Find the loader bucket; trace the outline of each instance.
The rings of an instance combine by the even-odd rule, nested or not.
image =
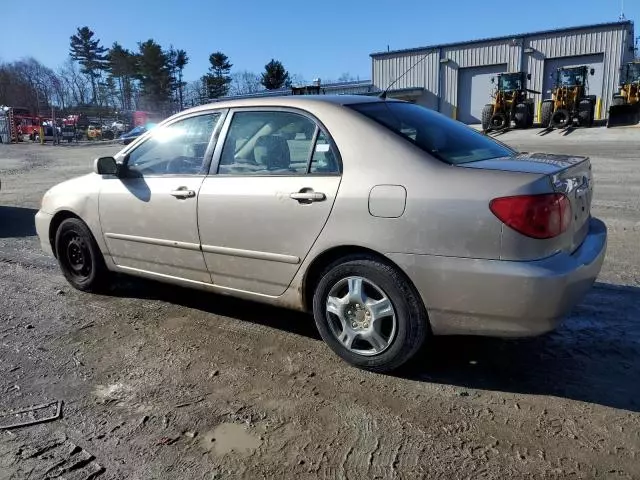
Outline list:
[[[611,106],[609,112],[607,127],[612,127],[634,125],[638,124],[640,120],[640,104],[633,105],[621,105]]]

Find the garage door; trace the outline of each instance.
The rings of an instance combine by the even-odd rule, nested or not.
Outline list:
[[[458,75],[458,110],[457,119],[465,123],[470,124],[481,123],[481,116],[484,105],[491,102],[491,96],[492,89],[491,78],[499,73],[507,72],[507,64],[501,64],[491,66],[464,68],[460,69]]]
[[[603,67],[603,54],[580,56],[545,59],[543,98],[552,98],[549,92],[553,86],[555,76],[552,78],[558,68],[569,67],[574,67],[587,65],[589,69],[594,68],[594,75],[588,77],[588,94],[595,95],[600,98],[602,97],[604,68]]]

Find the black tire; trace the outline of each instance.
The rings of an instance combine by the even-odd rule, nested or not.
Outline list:
[[[482,127],[483,131],[487,131],[489,129],[490,123],[491,118],[493,114],[493,106],[492,104],[489,104],[485,105],[482,111],[481,122],[482,120]]]
[[[493,115],[490,120],[490,128],[493,130],[501,130],[510,126],[510,121],[508,117],[503,112],[498,112]]]
[[[515,128],[527,128],[529,121],[529,108],[527,104],[523,103],[516,104],[516,107],[514,117]]]
[[[550,124],[552,127],[562,129],[569,127],[571,124],[572,118],[570,112],[565,109],[559,109],[553,113]]]
[[[553,113],[554,105],[552,100],[542,102],[541,121],[541,125],[545,128],[550,127],[551,119]]]
[[[578,122],[580,126],[585,127],[591,127],[593,123],[594,113],[594,102],[590,99],[582,99],[578,105]]]
[[[613,97],[612,101],[611,106],[618,106],[625,105],[625,99],[623,96],[617,95]]]
[[[405,276],[395,268],[371,256],[360,255],[344,258],[328,267],[322,274],[314,292],[313,303],[313,312],[317,327],[322,337],[332,350],[344,360],[356,367],[378,372],[389,372],[397,369],[414,358],[424,345],[429,333],[428,318],[423,304],[418,294]],[[368,343],[365,337],[368,331],[374,330],[374,320],[364,325],[365,329],[359,330],[363,335],[348,327],[354,339],[350,350],[337,339],[346,331],[343,327],[340,332],[335,331],[342,326],[338,316],[327,311],[327,301],[331,293],[348,279],[359,276],[379,290],[370,296],[368,291],[364,297],[373,298],[381,293],[391,301],[393,315],[379,320],[377,329],[385,339],[385,346],[377,353],[373,343]],[[365,306],[364,310],[355,314],[349,322],[359,317],[362,322],[371,313]],[[343,315],[354,312],[358,305],[349,303],[342,307]],[[368,345],[375,352],[359,353],[352,351],[359,348],[364,349]],[[381,330],[387,326],[386,334]],[[346,308],[351,308],[353,312],[348,312]]]
[[[108,283],[108,274],[102,254],[91,232],[84,222],[76,218],[70,218],[63,221],[58,227],[55,237],[55,247],[57,259],[64,276],[73,287],[82,291],[93,292],[102,290]]]
[[[526,105],[528,106],[529,116],[526,128],[530,128],[533,127],[534,123],[534,118],[535,114],[534,110],[534,106],[533,102],[530,102]]]

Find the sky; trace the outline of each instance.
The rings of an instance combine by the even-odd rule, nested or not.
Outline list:
[[[37,14],[22,1],[0,0],[0,61],[11,61],[30,56],[55,69],[68,58],[69,38],[81,26],[89,26],[107,48],[117,41],[127,48],[136,50],[138,42],[152,38],[166,48],[172,45],[187,51],[190,61],[185,71],[185,80],[195,80],[207,71],[209,53],[220,50],[229,57],[235,71],[261,72],[271,57],[281,61],[287,70],[309,81],[315,78],[336,79],[345,73],[363,80],[371,78],[370,52],[407,48],[597,23],[616,21],[620,15],[622,0],[581,0],[570,2],[547,0],[488,2],[480,0],[414,0],[392,1],[306,0],[271,2],[252,0],[237,1],[201,0],[111,0],[85,8],[68,8],[60,5],[51,10],[44,3]],[[623,0],[626,19],[640,19],[640,0]]]

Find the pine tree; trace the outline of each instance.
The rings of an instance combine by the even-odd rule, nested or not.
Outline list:
[[[78,61],[82,68],[81,72],[87,76],[91,82],[93,101],[95,104],[97,97],[97,84],[103,70],[107,69],[106,57],[105,52],[108,50],[100,45],[100,40],[94,37],[95,33],[86,26],[77,29],[77,34],[70,36],[70,55],[73,60]]]
[[[178,49],[176,55],[175,65],[178,71],[178,85],[179,103],[179,107],[181,111],[184,106],[183,101],[183,97],[184,87],[186,84],[183,80],[183,73],[185,66],[189,63],[189,58],[185,50]]]
[[[228,57],[223,53],[218,51],[211,54],[209,58],[210,64],[209,73],[203,77],[204,82],[207,88],[208,99],[214,99],[227,95],[229,91],[231,80],[230,71],[233,65],[229,61]]]
[[[141,95],[141,101],[144,105],[146,109],[165,113],[169,113],[169,102],[171,98],[171,75],[168,55],[162,50],[161,46],[151,39],[139,44],[139,52],[137,56],[137,68],[136,77],[140,81]]]
[[[125,49],[119,44],[115,42],[109,51],[107,56],[108,60],[108,67],[111,77],[117,78],[121,105],[123,109],[131,109],[132,99],[133,80],[136,73],[137,63],[135,55],[127,49]]]
[[[262,75],[261,82],[264,87],[268,90],[273,90],[290,86],[290,75],[281,62],[274,59],[272,59],[269,63],[265,65],[265,71]]]

